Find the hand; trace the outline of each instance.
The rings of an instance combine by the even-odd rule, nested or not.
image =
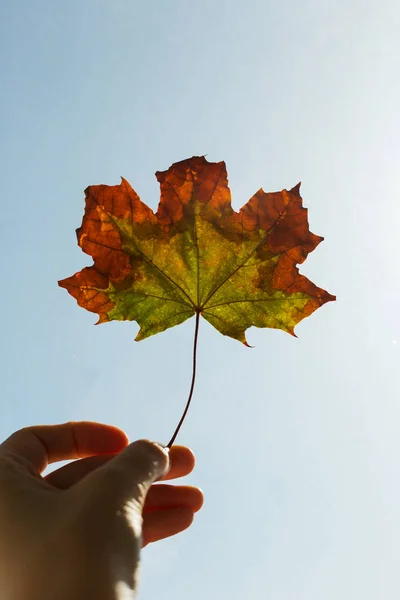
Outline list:
[[[136,584],[140,550],[142,546],[182,531],[191,524],[195,512],[201,508],[203,500],[201,490],[190,486],[151,485],[158,479],[173,479],[190,473],[194,466],[194,456],[187,447],[173,446],[169,454],[159,445],[143,440],[128,445],[128,439],[122,431],[114,427],[90,422],[78,422],[52,426],[39,426],[22,429],[11,436],[0,446],[0,588],[6,600],[95,600],[114,600],[133,597]],[[40,475],[51,462],[80,458],[44,477]]]

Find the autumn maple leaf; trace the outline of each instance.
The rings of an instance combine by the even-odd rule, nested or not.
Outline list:
[[[115,186],[97,185],[86,188],[86,206],[82,226],[76,231],[80,248],[95,259],[93,265],[58,283],[77,300],[79,305],[99,315],[99,323],[115,320],[136,320],[140,327],[136,340],[140,340],[179,324],[196,314],[202,316],[219,331],[246,344],[245,330],[251,326],[277,328],[293,334],[295,325],[334,297],[298,273],[298,267],[323,239],[309,232],[307,209],[303,207],[298,185],[289,191],[266,193],[261,189],[237,212],[232,209],[225,162],[210,163],[203,157],[195,157],[173,164],[167,171],[155,173],[161,187],[161,199],[156,213],[143,203],[126,180]]]

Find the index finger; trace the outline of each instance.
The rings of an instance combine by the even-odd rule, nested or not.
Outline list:
[[[169,452],[171,467],[164,477],[160,481],[164,481],[182,477],[191,473],[195,466],[195,456],[191,449],[185,446],[173,445]]]
[[[118,428],[110,425],[87,421],[71,422],[61,424],[26,427],[14,433],[0,445],[0,455],[4,451],[24,459],[31,465],[35,472],[40,473],[51,463],[63,460],[67,460],[102,454],[111,454],[119,452],[128,445],[129,441],[125,433]]]
[[[105,456],[98,456],[92,456],[71,462],[48,474],[45,478],[46,482],[60,489],[67,489],[78,482],[84,477],[96,469],[104,465],[108,462],[113,459],[115,455]],[[160,480],[165,481],[183,477],[189,474],[193,470],[195,463],[194,453],[188,448],[183,446],[173,445],[169,452],[170,466],[170,471]]]

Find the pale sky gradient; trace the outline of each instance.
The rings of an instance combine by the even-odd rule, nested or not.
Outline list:
[[[339,299],[325,306],[297,327],[298,340],[280,331],[252,329],[247,334],[252,350],[220,334],[201,321],[198,378],[193,405],[178,441],[192,447],[198,459],[195,473],[187,479],[203,488],[206,503],[189,531],[144,550],[140,600],[339,600],[394,600],[399,597],[400,517],[400,268],[399,264],[400,6],[397,0],[281,0],[209,0],[189,1],[79,0],[0,1],[1,91],[1,190],[0,234],[2,275],[1,312],[2,413],[0,438],[25,425],[89,419],[112,423],[125,429],[131,439],[146,436],[166,443],[183,408],[189,386],[194,320],[136,344],[136,323],[114,323],[93,327],[97,316],[81,309],[57,282],[92,262],[77,246],[74,229],[80,225],[84,206],[83,191],[89,184],[118,184],[122,174],[150,206],[156,208],[159,194],[154,172],[193,155],[206,154],[209,161],[226,160],[235,209],[262,186],[267,192],[292,187],[300,180],[312,231],[326,238],[300,270]]]

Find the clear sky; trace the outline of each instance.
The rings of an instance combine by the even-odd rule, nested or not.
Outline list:
[[[397,0],[281,0],[209,0],[189,1],[68,0],[0,1],[1,90],[0,97],[1,130],[0,231],[2,287],[1,297],[1,439],[24,425],[90,419],[119,425],[133,439],[146,436],[166,443],[184,406],[191,375],[191,349],[194,320],[136,344],[136,323],[111,323],[95,327],[96,316],[81,309],[57,282],[92,262],[77,246],[74,229],[82,222],[84,188],[94,183],[117,184],[121,175],[128,179],[144,201],[156,209],[159,192],[154,173],[190,156],[206,154],[209,161],[226,160],[236,210],[261,186],[268,192],[292,187],[300,180],[312,231],[326,238],[300,269],[303,274],[338,297],[297,326],[298,340],[280,331],[251,328],[247,336],[253,350],[221,335],[203,320],[200,331],[198,379],[192,407],[178,441],[194,449],[198,466],[188,480],[202,487],[206,501],[191,530],[144,550],[140,600],[189,600],[321,600],[393,600],[399,598],[400,512],[400,268],[399,264],[400,6]]]

